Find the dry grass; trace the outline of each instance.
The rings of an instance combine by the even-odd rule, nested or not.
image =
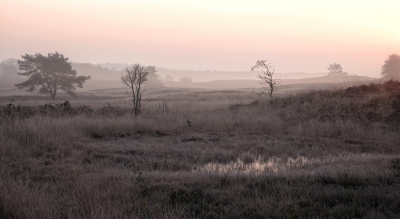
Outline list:
[[[277,98],[272,104],[248,93],[235,91],[220,92],[177,90],[149,95],[143,114],[136,118],[130,109],[123,106],[94,104],[89,100],[77,103],[71,100],[72,106],[59,103],[40,107],[20,101],[21,107],[2,107],[0,128],[0,218],[301,218],[399,218],[400,201],[397,196],[400,192],[400,176],[391,163],[400,155],[398,121],[399,107],[397,93],[380,88],[374,92],[360,95],[359,90],[313,91]],[[168,102],[168,111],[162,111],[158,103],[163,100]],[[92,101],[120,101],[121,97],[104,99],[100,98]]]

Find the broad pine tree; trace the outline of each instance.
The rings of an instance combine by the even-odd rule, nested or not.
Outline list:
[[[14,85],[21,89],[28,88],[26,92],[32,92],[39,88],[38,93],[50,95],[53,100],[56,96],[59,89],[70,95],[76,97],[75,91],[77,87],[82,88],[85,81],[90,79],[90,76],[77,76],[77,71],[72,69],[72,64],[68,62],[68,58],[64,57],[63,55],[56,52],[57,53],[49,53],[46,57],[39,53],[34,55],[30,55],[26,54],[22,56],[22,60],[18,60],[19,70],[24,71],[17,74],[29,77],[26,81]]]

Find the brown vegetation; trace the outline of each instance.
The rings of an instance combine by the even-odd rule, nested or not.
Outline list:
[[[131,108],[112,106],[96,107],[65,102],[35,106],[27,106],[13,102],[2,107],[0,113],[0,218],[301,218],[395,218],[400,216],[400,201],[396,195],[400,193],[399,160],[400,155],[399,114],[399,82],[390,81],[382,85],[360,86],[338,91],[313,91],[277,98],[271,103],[243,92],[198,92],[187,95],[185,90],[168,93],[158,99],[144,99],[145,106],[140,117],[135,117]],[[168,102],[168,111],[160,110],[157,105],[159,100]]]

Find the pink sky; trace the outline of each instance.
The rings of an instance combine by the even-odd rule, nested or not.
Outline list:
[[[400,53],[400,30],[397,26],[400,22],[400,2],[387,0],[373,1],[320,1],[312,0],[296,1],[292,0],[272,1],[249,0],[245,1],[231,0],[216,0],[190,1],[186,0],[164,1],[151,0],[141,1],[116,0],[112,1],[102,0],[81,2],[76,0],[62,1],[39,0],[35,1],[19,0],[8,1],[0,0],[0,60],[12,57],[17,58],[24,54],[46,53],[58,51],[68,57],[72,61],[98,63],[106,62],[137,63],[177,69],[210,70],[248,70],[259,59],[268,59],[274,62],[278,72],[327,72],[328,65],[335,62],[342,64],[345,71],[362,75],[379,77],[381,65],[390,53]]]

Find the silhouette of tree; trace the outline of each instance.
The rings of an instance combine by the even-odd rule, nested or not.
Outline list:
[[[134,109],[135,115],[136,115],[140,114],[141,110],[141,104],[142,94],[144,91],[142,87],[148,80],[149,72],[149,68],[141,65],[139,64],[135,64],[125,69],[125,75],[121,75],[121,79],[122,83],[131,89],[132,95],[132,101],[134,105]]]
[[[148,77],[148,81],[146,83],[146,87],[162,87],[163,85],[161,81],[161,80],[160,76],[156,74],[157,72],[155,66],[148,66],[146,68],[149,73]]]
[[[28,80],[15,85],[18,89],[29,88],[25,91],[31,92],[35,91],[40,86],[39,93],[46,94],[50,94],[52,99],[56,97],[58,89],[65,92],[69,95],[74,97],[78,96],[73,92],[76,90],[76,86],[82,88],[85,81],[90,79],[90,76],[77,76],[77,71],[72,69],[72,64],[63,55],[56,52],[57,53],[49,53],[47,57],[39,53],[34,55],[30,55],[26,54],[22,56],[23,60],[18,60],[19,70],[25,71],[17,74],[29,77]]]
[[[183,77],[179,79],[180,82],[185,83],[192,83],[192,79],[189,77]]]
[[[385,61],[383,66],[382,67],[381,75],[382,75],[384,79],[391,80],[389,79],[396,80],[400,80],[400,56],[394,53],[388,56],[388,57]]]
[[[332,76],[341,76],[349,74],[347,72],[343,72],[343,69],[341,65],[337,63],[334,63],[329,65],[328,69],[330,73],[327,75]]]
[[[268,60],[258,60],[255,65],[251,68],[252,71],[256,70],[260,70],[261,72],[262,73],[258,74],[258,78],[261,79],[261,84],[267,84],[267,86],[262,88],[264,89],[263,90],[259,92],[255,92],[259,95],[268,94],[270,98],[270,103],[272,100],[273,94],[275,91],[277,86],[279,86],[279,82],[275,79],[274,78],[275,71],[274,67],[272,63],[267,61]]]

